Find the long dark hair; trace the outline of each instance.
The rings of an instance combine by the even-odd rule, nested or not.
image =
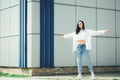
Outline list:
[[[79,20],[77,24],[76,33],[77,35],[79,33],[81,29],[79,27],[79,22],[80,22],[84,25],[82,26],[84,31],[85,27],[85,26],[83,21],[81,20]]]

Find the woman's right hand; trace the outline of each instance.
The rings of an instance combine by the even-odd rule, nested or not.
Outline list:
[[[110,31],[107,29],[104,30],[106,33]]]
[[[62,39],[64,39],[64,36],[61,36]]]

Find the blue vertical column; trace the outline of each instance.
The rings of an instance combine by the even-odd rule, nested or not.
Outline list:
[[[46,0],[45,3],[45,67],[49,67],[50,55],[50,35],[49,37],[50,33],[50,20],[49,22],[50,18],[50,4],[49,6],[50,0]]]
[[[41,23],[40,28],[41,31],[39,32],[41,33],[40,36],[41,40],[40,45],[41,46],[40,49],[40,67],[54,67],[54,0],[41,0],[40,3],[41,7],[40,5],[40,19]]]
[[[54,0],[51,0],[50,5],[50,67],[54,67]]]
[[[45,66],[44,62],[45,64],[45,0],[40,0],[40,24],[41,22],[40,27],[40,40],[41,38],[40,43],[40,67],[44,67]]]
[[[53,39],[54,33],[53,35],[54,31],[53,33],[54,30],[52,30],[54,25],[53,24],[52,22],[54,21],[52,21],[54,17],[52,15],[52,9],[50,9],[54,7],[51,7],[53,3],[51,1],[53,0],[46,0],[45,11],[45,17],[46,15],[45,19],[45,23],[46,21],[45,26],[45,31],[46,29],[45,33],[45,37],[46,35],[45,40],[45,47],[46,45],[45,49],[46,47],[45,54],[45,59],[46,57],[45,62],[45,66],[48,67],[52,67],[51,64],[52,61],[50,61],[54,58],[52,54],[55,52],[52,52],[53,48],[53,44],[51,43]]]
[[[20,0],[19,3],[19,13],[20,11],[19,16],[20,14],[19,19],[20,17],[19,23],[20,27],[19,30],[20,28],[19,34],[20,38],[19,36],[19,48],[20,46],[19,50],[20,48],[19,53],[19,67],[22,68],[27,68],[27,0]]]
[[[46,18],[45,16],[46,26],[45,24],[46,31],[45,36],[46,34],[46,41],[45,39],[46,43],[46,47],[45,58],[46,58],[45,61],[45,66],[48,67],[49,67],[50,62],[49,64],[50,58],[50,4],[49,6],[50,0],[46,0],[45,10],[45,14]]]

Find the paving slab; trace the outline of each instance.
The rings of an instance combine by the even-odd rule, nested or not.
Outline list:
[[[0,80],[75,80],[76,76],[78,75],[74,74],[72,75],[59,75],[45,76],[34,76],[26,78],[14,78],[4,77],[0,77]],[[95,74],[96,76],[96,80],[120,80],[120,73],[97,73]],[[91,74],[83,74],[82,76],[83,80],[91,80],[90,75]]]

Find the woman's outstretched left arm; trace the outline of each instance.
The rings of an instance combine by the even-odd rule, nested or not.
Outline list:
[[[109,32],[109,30],[107,29],[103,30],[99,30],[95,31],[93,30],[89,30],[91,35],[94,36],[103,34]]]

